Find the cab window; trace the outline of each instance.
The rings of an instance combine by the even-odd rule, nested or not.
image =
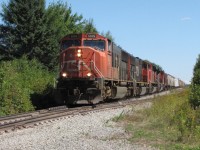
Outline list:
[[[85,45],[83,46],[87,46],[92,47],[98,50],[103,51],[105,50],[105,41],[101,40],[84,40],[83,44]]]
[[[72,46],[81,46],[81,42],[78,40],[65,40],[67,41],[63,41],[61,45],[61,49],[64,50]]]

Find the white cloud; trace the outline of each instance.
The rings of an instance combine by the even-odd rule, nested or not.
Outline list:
[[[187,21],[193,19],[190,17],[183,17],[182,16],[181,21]]]

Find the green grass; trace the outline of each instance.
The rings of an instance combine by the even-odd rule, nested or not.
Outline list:
[[[131,134],[129,141],[139,143],[144,143],[148,145],[151,145],[160,149],[167,150],[181,150],[179,149],[188,150],[200,150],[200,110],[194,110],[190,105],[188,100],[188,96],[189,90],[185,88],[185,90],[177,92],[173,92],[170,95],[160,96],[153,99],[152,105],[150,108],[131,113],[131,114],[120,115],[118,118],[113,120],[121,123],[129,134]]]

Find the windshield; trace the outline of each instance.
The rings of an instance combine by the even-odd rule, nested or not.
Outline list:
[[[82,43],[78,40],[65,40],[67,41],[63,41],[61,47],[62,50],[64,50],[72,46],[80,46],[81,44]]]
[[[99,50],[104,51],[105,47],[105,41],[101,40],[84,40],[84,46],[89,46]]]

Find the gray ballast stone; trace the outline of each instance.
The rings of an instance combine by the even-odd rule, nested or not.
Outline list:
[[[123,112],[130,111],[131,107],[121,108],[117,109],[91,113],[85,116],[79,115],[73,117],[55,121],[55,122],[45,124],[37,126],[33,128],[29,128],[1,135],[0,136],[0,149],[3,150],[55,150],[106,150],[141,150],[154,149],[143,145],[130,144],[127,140],[127,136],[123,128],[116,126],[116,123],[112,122],[112,118],[119,115]]]

